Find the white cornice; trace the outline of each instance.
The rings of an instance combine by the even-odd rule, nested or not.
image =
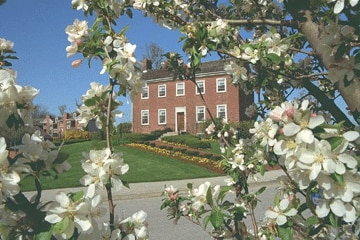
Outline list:
[[[201,78],[214,76],[223,75],[229,75],[225,72],[227,71],[217,71],[215,72],[211,72],[201,73],[195,74],[195,78]],[[160,82],[175,81],[180,79],[174,79],[171,77],[166,77],[164,78],[148,79],[144,81],[149,82]]]

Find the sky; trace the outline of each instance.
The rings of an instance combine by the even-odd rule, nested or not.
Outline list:
[[[65,30],[66,26],[71,25],[76,18],[89,21],[89,27],[92,23],[91,19],[85,17],[82,11],[72,10],[71,0],[7,0],[0,8],[0,37],[14,42],[14,49],[19,60],[12,60],[13,67],[17,72],[17,83],[22,86],[31,86],[41,90],[33,103],[45,106],[52,115],[60,115],[58,106],[66,104],[68,113],[76,110],[76,102],[81,103],[80,98],[90,87],[90,82],[99,82],[107,86],[108,78],[104,75],[100,75],[101,65],[99,61],[95,61],[89,70],[86,61],[76,70],[71,65],[71,61],[81,57],[80,53],[67,59],[65,49],[69,44]],[[119,29],[129,24],[127,37],[131,43],[137,45],[135,55],[140,62],[146,50],[146,45],[153,42],[160,46],[166,52],[175,51],[180,53],[182,45],[179,41],[180,33],[176,31],[161,27],[148,18],[143,17],[140,12],[134,10],[134,19],[130,19],[126,16],[121,17],[117,22]],[[131,99],[122,99],[123,105],[120,110],[125,113],[121,122],[131,122]]]

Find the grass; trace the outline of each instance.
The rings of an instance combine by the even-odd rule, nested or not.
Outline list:
[[[143,182],[162,181],[184,179],[218,176],[218,174],[214,173],[203,167],[188,163],[183,162],[175,159],[136,149],[124,146],[115,147],[116,151],[122,152],[126,163],[129,164],[130,169],[123,177],[122,179],[130,183]],[[59,175],[57,179],[53,180],[53,177],[47,176],[42,176],[40,179],[43,189],[49,189],[73,187],[80,187],[79,179],[86,174],[81,167],[80,161],[82,158],[82,152],[92,149],[99,149],[105,146],[105,142],[93,142],[89,141],[87,142],[75,143],[63,146],[61,153],[70,157],[67,160],[72,166],[70,170]],[[33,178],[30,177],[22,181],[22,190],[27,191],[34,190]]]

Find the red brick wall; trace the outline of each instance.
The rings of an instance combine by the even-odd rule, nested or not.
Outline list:
[[[148,133],[152,131],[169,127],[174,131],[176,131],[176,113],[175,111],[176,107],[182,107],[186,108],[185,118],[186,126],[186,131],[195,134],[200,132],[200,124],[196,124],[196,106],[204,106],[203,100],[201,99],[200,95],[195,94],[196,87],[194,83],[188,80],[184,80],[185,86],[185,96],[176,96],[176,83],[182,82],[178,80],[176,81],[169,80],[171,81],[148,82],[149,92],[149,99],[141,99],[141,94],[139,94],[134,98],[133,105],[133,132],[138,133]],[[205,90],[204,99],[214,118],[217,118],[217,105],[222,104],[227,104],[227,117],[229,122],[237,122],[241,120],[241,112],[245,111],[245,107],[239,107],[239,88],[231,84],[228,75],[216,75],[218,76],[202,77],[198,77],[196,81],[205,80]],[[216,93],[216,78],[226,78],[226,92],[222,93]],[[166,125],[158,125],[158,109],[166,109]],[[141,125],[141,110],[149,110],[149,125]],[[166,84],[166,97],[158,97],[158,85]],[[244,98],[253,102],[253,96],[249,96]],[[206,111],[205,116],[206,120],[210,118],[209,114]]]

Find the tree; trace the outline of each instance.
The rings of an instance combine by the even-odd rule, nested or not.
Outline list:
[[[156,16],[157,22],[166,22],[167,26],[181,31],[184,35],[181,39],[183,43],[183,49],[189,56],[191,60],[191,72],[195,72],[202,59],[212,52],[217,53],[225,62],[225,69],[234,76],[233,82],[239,84],[245,91],[256,91],[259,95],[259,110],[264,111],[270,109],[272,104],[282,102],[295,91],[304,89],[318,101],[318,105],[330,113],[336,122],[344,121],[346,126],[353,127],[353,120],[349,119],[345,109],[338,106],[334,101],[341,95],[344,99],[353,118],[357,121],[360,107],[359,64],[359,45],[357,41],[357,36],[359,32],[358,23],[358,13],[355,6],[358,1],[350,1],[351,5],[345,1],[329,1],[317,0],[298,3],[295,1],[241,0],[226,5],[215,1],[201,1],[191,4],[185,2],[174,4],[162,2],[154,8],[152,3],[141,5],[136,1],[134,6],[144,11],[151,16]],[[341,15],[336,14],[341,11]]]
[[[41,104],[37,104],[36,106],[35,104],[35,109],[32,113],[32,118],[37,119],[41,118],[45,118],[48,115],[50,115],[50,111],[49,113],[47,106]]]
[[[150,44],[146,44],[146,52],[143,56],[143,58],[150,60],[154,69],[158,69],[161,67],[161,63],[162,63],[164,59],[163,54],[164,54],[164,50],[159,46],[155,43],[148,43]]]
[[[60,105],[59,104],[58,109],[60,113],[60,116],[64,116],[62,115],[66,112],[67,108],[67,105],[63,104],[64,105]]]

